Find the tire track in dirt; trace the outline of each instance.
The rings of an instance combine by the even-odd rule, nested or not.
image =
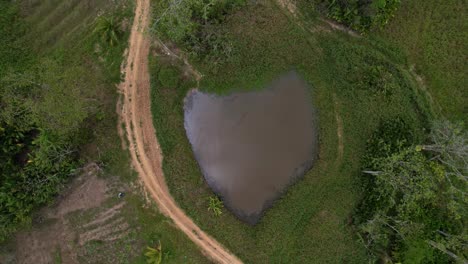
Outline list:
[[[150,79],[148,65],[148,58],[150,46],[150,40],[145,31],[148,27],[150,19],[150,0],[137,0],[135,14],[130,36],[127,61],[122,66],[122,73],[126,75],[124,80],[120,85],[121,99],[117,106],[120,120],[125,126],[121,129],[120,124],[118,129],[121,134],[121,140],[125,141],[125,134],[128,141],[128,148],[131,155],[133,165],[144,185],[146,190],[155,201],[161,212],[172,219],[175,225],[189,237],[194,243],[200,247],[205,255],[217,263],[227,263],[231,264],[242,263],[236,256],[232,254],[219,243],[200,229],[178,206],[170,194],[162,170],[162,157],[152,121],[150,98]]]
[[[337,162],[338,166],[340,164],[343,157],[344,150],[343,135],[343,122],[341,117],[339,113],[339,102],[337,98],[336,94],[333,94],[333,100],[335,108],[334,110],[337,127],[337,135],[338,143],[337,147],[338,153]]]

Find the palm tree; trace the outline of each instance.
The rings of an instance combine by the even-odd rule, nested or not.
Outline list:
[[[119,42],[119,38],[121,34],[121,30],[119,28],[119,24],[114,17],[107,17],[102,15],[97,18],[97,19],[95,23],[95,27],[93,33],[99,35],[101,35],[100,36],[104,42],[109,43],[110,46],[113,46]]]

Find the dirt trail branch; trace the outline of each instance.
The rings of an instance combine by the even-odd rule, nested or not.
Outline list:
[[[126,63],[122,66],[122,70],[125,75],[125,79],[119,86],[122,96],[122,100],[118,107],[121,120],[125,126],[124,130],[119,129],[122,134],[122,140],[125,133],[128,140],[128,146],[132,159],[132,163],[147,191],[155,201],[162,213],[171,218],[176,226],[182,231],[197,245],[201,248],[205,255],[218,263],[227,263],[231,264],[242,263],[237,257],[227,251],[222,245],[202,231],[178,206],[169,193],[162,170],[162,157],[152,121],[150,98],[150,79],[148,65],[148,58],[150,47],[149,36],[142,31],[147,30],[150,20],[150,0],[137,0],[135,15],[129,42],[128,57]]]

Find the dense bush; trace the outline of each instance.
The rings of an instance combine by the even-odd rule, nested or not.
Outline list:
[[[52,73],[49,69],[44,68],[45,72],[33,70],[20,73],[11,73],[0,77],[0,136],[0,241],[4,239],[20,225],[29,222],[31,211],[47,201],[56,194],[60,186],[72,173],[77,164],[76,159],[76,150],[70,143],[70,138],[79,125],[88,114],[81,106],[84,100],[73,93],[73,84],[65,79],[66,71],[61,75],[54,71],[56,83],[54,83],[54,78],[49,78]],[[68,105],[66,110],[62,104],[57,104],[57,100]]]
[[[414,146],[414,138],[403,121],[397,118],[394,123],[388,121],[383,123],[369,140],[367,154],[364,160],[365,169],[363,174],[364,196],[354,217],[361,239],[375,258],[386,256],[403,263],[450,263],[454,261],[466,261],[466,247],[467,237],[465,225],[467,202],[465,194],[467,186],[467,134],[461,131],[461,127],[445,122],[436,122],[432,130],[429,145]]]
[[[31,223],[31,213],[40,206],[50,201],[74,172],[80,163],[80,143],[84,143],[84,134],[91,133],[87,130],[83,132],[85,124],[92,123],[100,105],[97,95],[100,91],[95,88],[104,81],[98,79],[97,67],[90,67],[90,58],[83,53],[84,49],[93,50],[98,37],[89,31],[86,48],[80,41],[80,49],[74,49],[72,54],[58,47],[46,53],[32,51],[42,47],[30,45],[38,43],[29,41],[36,33],[31,26],[24,21],[20,15],[17,1],[0,1],[0,53],[1,57],[0,62],[0,243],[21,225]],[[119,61],[115,68],[118,73]]]
[[[200,30],[195,34],[189,35],[186,41],[189,48],[188,50],[191,56],[196,59],[204,61],[209,62],[212,68],[215,69],[224,62],[229,60],[233,51],[232,42],[229,36],[223,28],[216,24],[207,23],[207,24],[202,25]]]
[[[26,27],[19,17],[18,7],[8,1],[0,1],[0,72],[0,76],[4,74],[4,72],[13,67],[21,66],[33,56],[30,53],[21,36],[25,33]]]
[[[395,119],[382,121],[380,125],[367,141],[366,152],[362,159],[364,170],[369,171],[379,170],[378,164],[374,164],[376,160],[389,157],[402,150],[412,145],[415,141],[415,136],[410,125],[405,120],[400,117],[393,118]],[[376,185],[376,178],[369,174],[364,174],[361,179],[362,191],[366,194],[361,201],[358,207],[358,213],[355,217],[355,220],[359,222],[364,221],[372,216],[379,207],[382,201],[379,195],[374,192]]]
[[[347,25],[354,29],[364,33],[376,27],[381,27],[387,24],[389,20],[393,17],[400,4],[400,0],[320,0],[319,2],[322,10],[331,18],[339,22]]]
[[[367,151],[364,157],[364,167],[374,169],[372,162],[373,159],[378,158],[384,158],[392,155],[402,149],[408,147],[414,143],[416,139],[412,128],[407,121],[400,117],[396,117],[391,120],[384,120],[370,137],[367,141],[367,146],[366,144]]]
[[[1,161],[0,168],[0,242],[4,239],[20,225],[29,222],[31,211],[37,207],[49,201],[51,197],[57,193],[61,184],[72,174],[76,165],[76,161],[72,153],[74,152],[66,145],[59,145],[51,140],[45,132],[32,129],[23,133],[22,128],[14,127],[0,123],[0,157]]]
[[[180,79],[180,73],[177,68],[172,66],[173,67],[164,67],[160,69],[158,75],[158,79],[162,86],[162,87],[167,88],[175,88],[178,86]]]
[[[229,38],[226,32],[220,24],[226,19],[227,14],[231,13],[237,8],[244,4],[246,0],[166,0],[160,2],[154,7],[155,19],[153,29],[156,30],[158,35],[166,39],[174,42],[180,45],[184,48],[195,58],[201,60],[208,60],[216,64],[220,64],[224,60],[228,59],[232,50]]]

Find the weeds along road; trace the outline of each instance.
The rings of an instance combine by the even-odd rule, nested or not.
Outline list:
[[[150,46],[150,38],[145,32],[148,27],[150,19],[150,0],[136,0],[136,10],[130,36],[127,59],[122,68],[125,79],[120,85],[121,99],[117,106],[120,117],[120,122],[124,124],[124,128],[118,127],[123,142],[127,136],[129,149],[132,159],[132,163],[148,193],[155,201],[161,212],[172,219],[176,226],[188,236],[195,244],[199,246],[206,256],[217,263],[227,263],[231,264],[242,263],[236,256],[232,254],[214,239],[202,231],[178,206],[170,194],[162,170],[162,156],[153,126],[150,101],[150,79],[148,65],[148,58]]]

